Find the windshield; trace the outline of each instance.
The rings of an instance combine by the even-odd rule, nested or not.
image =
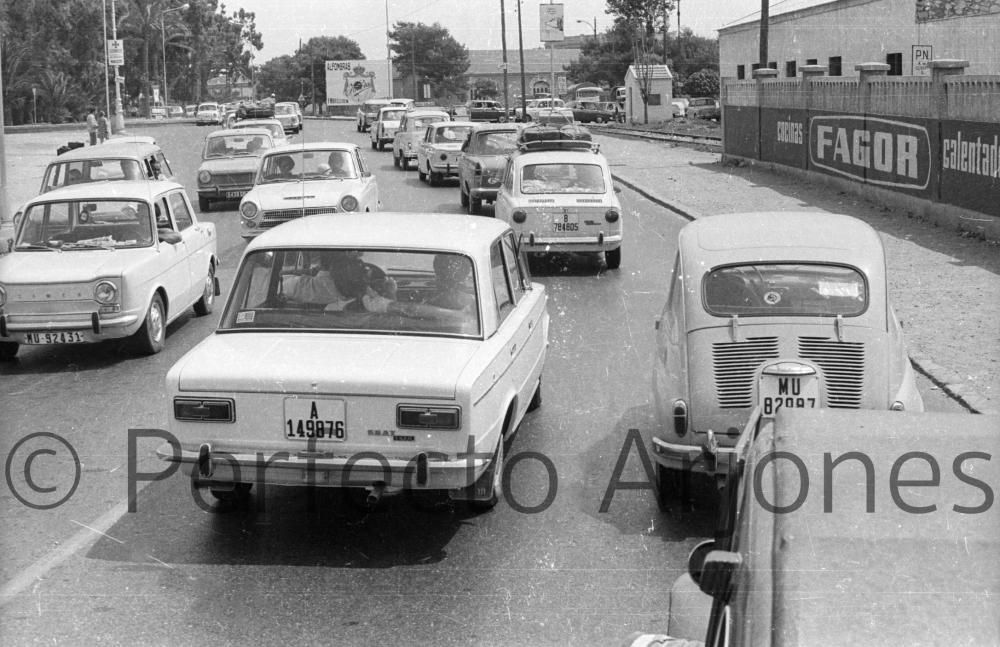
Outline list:
[[[442,127],[437,129],[433,139],[434,143],[463,143],[473,126],[454,126],[452,127]]]
[[[536,117],[535,122],[541,125],[548,125],[557,126],[572,125],[574,121],[573,117],[569,114],[558,112],[542,112]]]
[[[272,148],[272,140],[269,136],[257,134],[258,135],[229,135],[209,136],[206,141],[203,158],[207,159],[240,156],[259,156],[265,150]]]
[[[138,160],[132,159],[114,159],[75,160],[51,163],[47,169],[44,177],[42,192],[46,192],[63,186],[101,181],[120,180],[137,180],[146,177]]]
[[[296,114],[294,107],[287,105],[280,105],[276,105],[274,109],[276,114],[291,115]]]
[[[413,128],[417,130],[423,129],[432,124],[448,120],[448,118],[443,116],[425,116],[412,119]]]
[[[398,110],[391,110],[381,111],[379,119],[387,121],[399,121],[405,113],[405,109]]]
[[[817,316],[858,316],[866,310],[868,299],[865,279],[857,270],[848,267],[816,264],[750,264],[720,268],[707,274],[703,282],[703,294],[706,310],[711,314],[721,316],[757,316],[780,315]]]
[[[197,109],[200,111],[203,110],[218,110],[218,104],[213,104],[208,103],[204,104],[200,104]]]
[[[313,180],[358,178],[359,174],[354,155],[351,151],[343,149],[322,149],[318,150],[303,150],[285,153],[268,155],[262,163],[257,183],[273,183],[304,179]]]
[[[51,249],[73,250],[78,249],[138,247],[151,246],[153,239],[150,212],[147,203],[129,200],[87,200],[39,203],[30,207],[24,215],[15,246],[18,250]]]
[[[526,165],[523,169],[521,177],[521,192],[525,194],[603,193],[607,191],[603,172],[601,166],[594,164],[550,163],[542,164]]]
[[[480,333],[479,309],[472,260],[460,254],[404,250],[313,248],[260,250],[247,255],[235,279],[233,293],[219,329],[233,331],[288,330],[458,336],[478,337]]]
[[[517,150],[517,131],[499,131],[497,132],[483,132],[476,135],[472,144],[467,152],[474,154],[487,155],[500,155],[509,153]]]
[[[239,122],[232,127],[235,129],[258,128],[263,128],[269,130],[273,138],[278,139],[284,139],[284,127],[279,123],[267,123]]]

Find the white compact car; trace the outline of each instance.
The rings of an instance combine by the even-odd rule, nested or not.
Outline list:
[[[207,488],[220,500],[244,495],[254,485],[352,488],[373,503],[385,493],[410,489],[470,501],[475,507],[493,507],[501,493],[505,446],[527,412],[539,406],[549,323],[544,286],[530,281],[526,259],[517,250],[515,234],[505,223],[449,214],[384,213],[302,218],[265,233],[247,245],[219,329],[182,357],[166,375],[170,431],[179,444],[166,443],[157,450],[161,459],[180,463],[196,488]]]
[[[214,202],[223,201],[238,201],[252,188],[260,158],[266,151],[274,147],[271,135],[272,130],[261,128],[244,128],[215,131],[207,135],[197,176],[199,211],[204,212],[210,211]]]
[[[223,118],[223,112],[218,103],[212,102],[206,102],[198,105],[195,115],[197,125],[205,125],[209,124],[216,125],[222,124]]]
[[[253,128],[264,128],[270,131],[274,146],[282,146],[288,144],[291,140],[285,133],[285,128],[282,122],[274,118],[269,119],[251,119],[237,120],[233,122],[230,128],[234,129]]]
[[[357,144],[332,142],[309,142],[270,149],[261,160],[253,187],[242,199],[239,209],[241,217],[241,235],[247,240],[282,223],[307,215],[378,211],[380,207],[377,181]]]
[[[277,102],[274,107],[275,118],[281,123],[286,133],[297,133],[301,132],[302,126],[302,120],[298,104],[294,102]]]
[[[138,353],[153,354],[163,349],[167,325],[193,306],[197,315],[210,314],[219,287],[214,275],[218,262],[215,224],[199,221],[182,186],[168,181],[117,181],[79,185],[56,189],[30,200],[16,220],[16,237],[11,253],[0,257],[0,359],[13,359],[21,344],[38,345],[89,343],[129,337]]]
[[[406,111],[406,107],[395,104],[380,108],[377,118],[371,124],[369,128],[369,133],[372,150],[384,151],[386,144],[391,144],[400,125],[400,119]]]
[[[607,160],[588,139],[574,139],[584,129],[572,126],[560,129],[540,126],[527,126],[520,131],[520,150],[510,156],[495,202],[495,217],[509,223],[523,237],[525,250],[533,253],[572,252],[603,252],[608,269],[616,269],[620,266],[623,235],[622,217],[623,213]]]
[[[417,164],[418,176],[421,181],[426,181],[432,186],[436,186],[447,178],[457,178],[459,171],[459,159],[463,145],[476,125],[470,121],[451,121],[437,123],[427,127],[423,139],[419,142],[417,150]]]
[[[401,118],[400,123],[393,140],[393,150],[394,166],[403,170],[407,170],[411,160],[416,160],[418,146],[425,133],[426,128],[432,124],[451,120],[450,114],[442,110],[434,110],[422,108],[414,108],[406,111]]]

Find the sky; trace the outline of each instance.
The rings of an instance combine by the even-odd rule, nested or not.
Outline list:
[[[254,58],[258,65],[278,56],[294,54],[300,39],[304,42],[315,36],[344,36],[357,42],[367,59],[379,60],[387,58],[386,39],[386,5],[390,25],[398,22],[441,23],[457,41],[474,50],[501,48],[500,0],[347,0],[226,0],[227,13],[231,14],[240,8],[254,12],[258,31],[263,35],[264,47]],[[715,37],[717,29],[756,17],[760,9],[760,0],[680,0],[681,28],[690,27],[698,36]],[[598,33],[605,31],[614,21],[606,12],[604,0],[560,0],[564,8],[565,35],[593,34],[595,21]],[[547,0],[523,0],[522,26],[525,50],[539,47],[539,4],[548,4]],[[517,49],[517,29],[516,0],[504,0],[507,17],[507,49]],[[770,0],[771,14],[818,4],[825,0]],[[677,11],[670,16],[671,31],[677,30]]]

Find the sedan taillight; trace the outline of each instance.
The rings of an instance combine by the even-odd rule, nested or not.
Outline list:
[[[403,428],[457,430],[461,424],[461,410],[457,407],[423,407],[408,405],[398,405],[397,410],[397,426]]]
[[[235,422],[234,401],[229,399],[174,398],[174,417],[178,420],[210,422]]]

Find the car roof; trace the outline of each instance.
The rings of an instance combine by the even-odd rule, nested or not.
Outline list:
[[[242,119],[236,122],[236,124],[244,124],[238,128],[247,128],[255,126],[272,125],[281,125],[279,120],[275,118],[252,118],[248,119]],[[233,127],[237,128],[237,126]]]
[[[379,108],[380,115],[383,111],[391,112],[396,111],[406,112],[406,109],[404,105],[396,103],[392,103]]]
[[[828,644],[833,635],[844,645],[890,644],[904,635],[907,643],[959,645],[1000,644],[1000,625],[997,621],[997,593],[1000,589],[1000,540],[995,509],[963,513],[954,508],[985,506],[983,487],[1000,483],[1000,463],[984,457],[1000,455],[999,417],[956,413],[782,409],[773,425],[766,424],[751,449],[753,456],[743,477],[755,478],[750,465],[778,450],[799,460],[776,460],[764,471],[774,490],[758,494],[789,508],[769,516],[752,496],[748,500],[762,524],[754,528],[770,549],[771,568],[750,574],[753,590],[767,592],[774,619],[760,618],[774,632],[774,645]],[[837,461],[843,455],[862,455],[873,464],[873,487],[866,484],[866,469],[854,458]],[[799,507],[790,505],[803,493],[807,478],[810,487]],[[936,506],[918,515],[905,506]],[[932,478],[931,459],[941,468]],[[969,453],[978,453],[978,458],[958,458]],[[909,458],[910,452],[920,452],[923,458]],[[835,461],[827,475],[826,460]],[[911,486],[914,479],[926,486]]]
[[[176,182],[167,180],[111,180],[113,181],[90,182],[64,186],[44,193],[32,199],[29,204],[44,202],[55,202],[67,200],[94,199],[115,199],[148,200],[164,192],[176,189],[183,189],[182,185]]]
[[[316,150],[326,150],[337,149],[353,151],[359,148],[357,144],[346,142],[321,141],[319,142],[299,142],[280,145],[266,151],[266,155],[285,154]]]
[[[475,127],[477,122],[467,121],[450,120],[446,122],[440,122],[430,125],[429,128],[434,128],[439,129],[448,127],[449,128],[457,126]]]
[[[738,250],[745,259],[762,260],[824,260],[851,264],[863,268],[884,267],[884,250],[878,233],[868,224],[851,216],[821,212],[751,212],[706,216],[686,225],[679,234],[679,247],[683,253],[695,252],[696,258],[688,258],[690,262],[710,266],[719,263],[735,261],[733,251]]]
[[[238,128],[222,129],[210,132],[206,137],[225,136],[233,135],[234,136],[261,135],[271,136],[272,132],[268,128],[248,126],[250,127]]]
[[[87,146],[74,149],[57,156],[49,163],[54,163],[72,160],[121,158],[132,158],[141,157],[162,151],[158,145],[144,142],[128,141],[118,141],[110,140],[96,146]]]
[[[544,163],[548,161],[558,162],[567,163],[607,164],[606,158],[598,152],[581,148],[561,150],[557,149],[519,150],[512,153],[511,158],[515,162],[519,161],[523,164],[531,163],[533,164]]]
[[[485,252],[493,241],[510,227],[502,221],[493,219],[471,218],[465,215],[454,214],[400,212],[377,212],[373,213],[351,213],[311,216],[294,219],[262,234],[249,243],[247,251],[260,247],[354,246],[363,248],[390,247],[452,251],[467,253]]]
[[[411,118],[427,116],[437,116],[441,115],[451,118],[447,111],[439,109],[415,108],[407,111],[407,116]]]
[[[500,123],[476,122],[475,125],[474,133],[486,132],[490,131],[513,132],[519,131],[522,125],[515,122]]]

